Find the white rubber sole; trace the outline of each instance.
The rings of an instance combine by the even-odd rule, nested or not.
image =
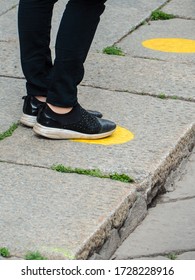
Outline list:
[[[33,128],[34,132],[38,134],[47,138],[54,139],[99,139],[107,137],[111,135],[115,130],[115,129],[111,131],[99,134],[87,134],[81,133],[74,131],[63,129],[52,128],[43,126],[38,123],[37,122]]]
[[[36,118],[37,120],[36,116],[33,116],[27,115],[23,113],[22,118],[21,116],[20,122],[26,126],[31,127],[33,127],[36,123]]]

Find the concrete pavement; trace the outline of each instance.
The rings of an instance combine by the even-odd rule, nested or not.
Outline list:
[[[35,136],[32,130],[19,125],[10,137],[4,137],[9,129],[21,118],[22,97],[25,93],[25,82],[20,68],[17,29],[17,1],[9,1],[1,0],[0,17],[0,56],[1,60],[0,69],[0,131],[2,140],[0,142],[0,209],[1,213],[0,224],[0,246],[9,248],[12,258],[24,258],[27,251],[38,251],[48,259],[95,259],[157,257],[171,253],[178,254],[188,251],[195,251],[194,226],[194,178],[192,173],[191,187],[184,189],[183,184],[170,193],[165,194],[155,208],[148,208],[159,193],[166,189],[172,177],[172,172],[191,154],[195,141],[195,108],[194,104],[195,82],[194,49],[189,53],[163,52],[143,47],[142,42],[154,38],[184,38],[194,40],[193,32],[195,24],[193,16],[189,11],[193,9],[193,0],[187,0],[184,8],[180,0],[156,0],[148,1],[108,0],[106,9],[86,63],[86,75],[79,89],[79,101],[86,108],[101,110],[105,118],[111,119],[118,124],[117,131],[113,137],[99,142],[52,141]],[[123,174],[134,179],[133,183],[80,175],[76,171],[71,174],[57,172],[51,167],[58,164],[74,169],[79,168],[85,172],[94,169],[100,170],[101,174],[121,179]],[[148,21],[151,12],[162,6],[163,11],[175,13],[176,18],[166,21]],[[61,0],[55,5],[51,46],[53,51],[56,30],[66,1]],[[102,48],[115,44],[125,52],[125,56],[109,56],[102,53]],[[157,228],[164,225],[164,235],[159,236]],[[156,237],[157,246],[152,248],[151,241]],[[179,223],[174,223],[176,217],[180,217]],[[174,213],[170,220],[169,212]],[[179,229],[180,234],[174,239]]]
[[[159,259],[164,260],[162,259],[195,260],[195,199],[195,150],[188,160],[174,174],[175,179],[172,178],[172,181],[167,182],[165,194],[159,196],[154,207],[150,208],[146,218],[124,242],[117,250],[111,259]]]

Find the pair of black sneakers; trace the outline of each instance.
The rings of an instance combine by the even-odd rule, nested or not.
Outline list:
[[[45,137],[53,139],[98,139],[103,138],[109,136],[114,132],[116,128],[116,124],[111,121],[105,119],[101,119],[102,115],[100,112],[88,110],[83,109],[78,103],[68,114],[58,114],[52,111],[49,106],[45,103],[38,100],[33,96],[24,96],[23,114],[21,118],[21,123],[29,127],[33,127],[33,130],[38,134]]]

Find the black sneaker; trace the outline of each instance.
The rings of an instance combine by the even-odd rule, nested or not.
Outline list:
[[[28,96],[23,96],[22,99],[24,99],[23,110],[23,114],[20,120],[21,123],[29,127],[33,127],[35,125],[38,113],[38,112],[40,109],[45,103],[38,100],[33,96],[27,95]]]
[[[21,123],[29,127],[33,127],[35,125],[38,113],[38,112],[40,109],[45,103],[38,100],[33,96],[28,95],[21,98],[24,99],[23,110],[23,114],[20,120]],[[91,110],[87,110],[90,114],[100,118],[102,117],[102,114],[100,112]]]
[[[96,139],[103,138],[109,136],[114,132],[116,128],[116,124],[110,121],[103,119],[98,118],[92,115],[82,108],[79,104],[74,107],[69,113],[65,114],[58,114],[54,112],[49,108],[47,104],[39,111],[37,118],[37,122],[33,128],[36,133],[42,136],[53,139]]]

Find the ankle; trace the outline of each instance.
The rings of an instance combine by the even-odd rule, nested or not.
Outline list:
[[[46,97],[44,96],[35,96],[36,99],[42,102],[46,102]]]
[[[54,112],[58,114],[66,114],[70,112],[73,108],[74,107],[66,107],[68,108],[64,107],[61,107],[55,106],[51,104],[47,103],[48,107]]]

